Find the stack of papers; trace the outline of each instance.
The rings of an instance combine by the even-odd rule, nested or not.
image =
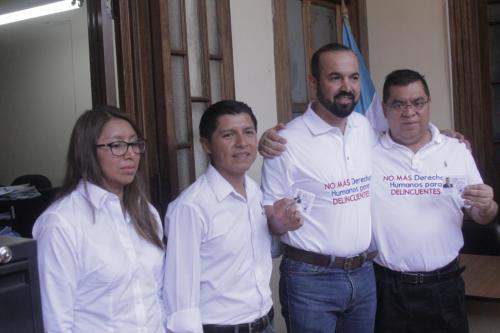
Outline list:
[[[37,197],[41,195],[39,191],[37,190],[35,186],[31,186],[28,184],[0,187],[0,200],[14,200],[27,199]]]

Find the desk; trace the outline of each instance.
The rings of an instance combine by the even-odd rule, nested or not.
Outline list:
[[[500,256],[473,255],[469,254],[460,254],[460,262],[461,266],[466,266],[466,269],[463,274],[463,277],[465,281],[465,293],[467,298],[486,301],[500,302]]]

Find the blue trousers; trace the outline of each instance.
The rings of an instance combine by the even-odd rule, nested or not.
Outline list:
[[[338,268],[329,268],[317,266],[297,261],[284,257],[280,266],[280,300],[283,314],[289,333],[321,333],[325,332],[366,333],[373,333],[376,309],[376,293],[375,280],[372,262],[368,261],[359,268],[348,271]]]

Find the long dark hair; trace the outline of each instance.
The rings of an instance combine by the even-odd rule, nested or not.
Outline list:
[[[63,184],[57,198],[61,198],[68,195],[75,190],[81,180],[92,183],[103,188],[103,174],[98,160],[96,144],[104,126],[110,119],[121,119],[126,121],[132,126],[138,137],[143,138],[138,128],[125,113],[114,107],[108,106],[101,106],[85,112],[81,115],[75,124],[72,132],[68,150],[66,172]],[[132,219],[135,229],[140,236],[149,242],[162,249],[164,248],[162,241],[158,235],[158,226],[153,215],[150,210],[146,193],[143,172],[143,164],[141,160],[136,176],[132,182],[124,187],[123,202],[124,207]]]

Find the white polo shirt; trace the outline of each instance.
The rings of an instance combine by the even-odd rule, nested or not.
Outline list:
[[[388,134],[383,135],[374,150],[374,161],[372,197],[373,208],[372,213],[374,245],[378,248],[379,254],[375,261],[381,265],[397,271],[431,271],[445,266],[455,258],[463,245],[463,237],[461,232],[463,213],[463,201],[458,194],[445,193],[443,187],[446,177],[465,179],[466,184],[483,183],[472,156],[465,146],[454,139],[441,135],[436,127],[429,123],[429,127],[433,139],[416,153],[404,146],[394,142]]]
[[[285,233],[281,238],[283,242],[297,248],[324,254],[339,256],[349,256],[358,254],[366,250],[370,244],[371,228],[370,202],[372,161],[371,156],[374,139],[372,128],[364,116],[353,112],[348,118],[344,134],[337,128],[331,126],[319,117],[309,106],[305,114],[290,122],[280,135],[287,139],[287,150],[278,157],[264,160],[262,175],[262,186],[264,193],[264,205],[271,205],[276,201],[285,197],[291,198],[300,193],[306,193],[305,197],[313,198],[310,210],[304,213],[304,224],[299,229]]]
[[[245,182],[246,198],[240,195],[220,174],[211,164],[205,173],[173,202],[169,205],[165,221],[165,231],[168,238],[166,262],[165,285],[167,312],[167,329],[173,332],[193,332],[202,333],[202,324],[232,325],[251,322],[267,314],[272,305],[270,282],[272,268],[271,251],[271,238],[262,204],[262,194],[257,184],[246,175]]]

